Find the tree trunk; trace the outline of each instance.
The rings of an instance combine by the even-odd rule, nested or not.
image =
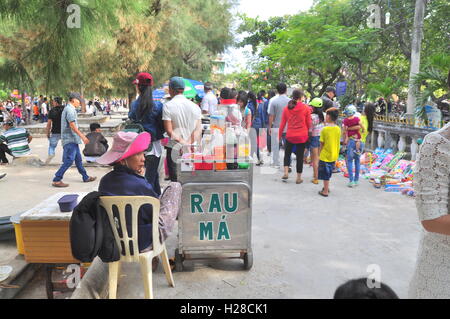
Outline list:
[[[414,24],[413,34],[412,38],[411,55],[410,73],[408,94],[407,105],[407,114],[412,115],[416,107],[416,93],[417,89],[413,82],[413,79],[420,70],[420,64],[421,44],[423,37],[423,24],[426,4],[427,0],[416,0]]]

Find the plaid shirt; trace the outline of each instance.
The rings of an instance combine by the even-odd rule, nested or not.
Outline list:
[[[61,116],[61,132],[62,144],[63,146],[70,143],[82,144],[81,138],[70,128],[70,123],[73,121],[78,128],[77,117],[77,113],[74,106],[69,103],[64,109]]]

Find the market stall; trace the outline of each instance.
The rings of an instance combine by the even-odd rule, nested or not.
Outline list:
[[[54,195],[48,198],[29,210],[19,215],[15,216],[15,228],[19,254],[23,254],[27,263],[33,263],[44,264],[46,268],[46,281],[47,295],[49,299],[53,299],[55,289],[62,291],[68,288],[66,280],[70,274],[64,272],[67,266],[73,264],[79,264],[86,267],[72,256],[69,229],[69,225],[73,208],[87,193],[83,192],[72,194],[62,192]],[[64,196],[73,198],[72,209],[66,209],[62,211],[59,203]],[[82,266],[80,271],[85,272]]]

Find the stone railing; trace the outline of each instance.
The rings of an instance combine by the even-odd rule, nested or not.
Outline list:
[[[419,147],[417,140],[443,126],[445,123],[437,123],[435,127],[428,126],[422,121],[411,119],[405,119],[401,120],[396,118],[392,118],[381,116],[375,116],[373,131],[366,142],[366,148],[373,150],[378,147],[385,148],[392,148],[395,152],[399,151],[407,153],[407,159],[415,160]]]

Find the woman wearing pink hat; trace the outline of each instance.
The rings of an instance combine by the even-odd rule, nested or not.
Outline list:
[[[99,186],[99,191],[102,196],[151,196],[159,199],[158,195],[154,190],[151,184],[147,181],[143,175],[145,170],[145,153],[151,141],[150,133],[145,132],[138,134],[134,132],[124,132],[120,131],[114,136],[112,148],[96,161],[101,164],[114,166],[113,170],[104,176],[101,180]],[[170,203],[165,200],[166,193],[162,195],[161,202],[160,219],[162,224],[160,227],[163,240],[168,237],[177,215],[178,207],[173,207],[173,202],[177,205],[179,205],[178,197],[181,197],[181,186],[177,183],[169,184],[169,188],[176,193],[176,201],[173,201],[173,196],[170,197]],[[152,206],[150,204],[141,206],[138,215],[138,237],[139,251],[143,251],[150,247],[152,243]],[[127,214],[127,228],[131,229],[131,214]]]

